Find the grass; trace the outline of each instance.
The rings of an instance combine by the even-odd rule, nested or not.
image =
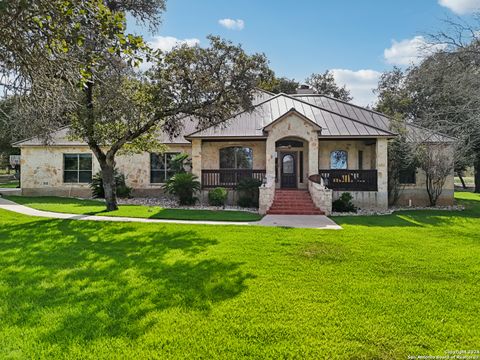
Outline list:
[[[243,211],[224,211],[177,209],[162,208],[157,206],[129,205],[120,205],[118,210],[109,212],[105,210],[105,206],[103,201],[58,197],[35,197],[13,196],[7,196],[6,198],[23,205],[31,207],[38,210],[88,215],[141,218],[158,219],[195,220],[222,221],[257,221],[261,219],[261,216],[255,213]]]
[[[11,180],[13,181],[4,182],[0,182],[0,188],[17,188],[19,184],[18,180]]]
[[[469,208],[462,212],[434,211],[405,211],[386,216],[336,218],[345,229],[335,231],[257,227],[91,222],[33,218],[0,210],[0,358],[24,359],[201,358],[207,359],[244,358],[400,359],[412,355],[445,355],[445,351],[477,349],[480,342],[479,312],[480,266],[480,195],[460,192],[456,197]]]

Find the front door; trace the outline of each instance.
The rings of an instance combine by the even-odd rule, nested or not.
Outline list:
[[[296,153],[281,153],[281,188],[297,188]]]

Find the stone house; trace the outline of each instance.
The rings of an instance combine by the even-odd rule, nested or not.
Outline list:
[[[198,130],[195,118],[184,118],[182,132],[173,139],[162,133],[160,140],[169,148],[166,152],[117,156],[117,168],[124,175],[135,196],[158,196],[162,191],[162,184],[173,174],[169,167],[170,160],[176,153],[188,153],[192,160],[192,172],[200,179],[203,189],[200,198],[204,200],[209,189],[223,187],[229,189],[229,202],[236,200],[236,186],[242,177],[253,177],[263,181],[260,191],[260,213],[287,213],[330,213],[332,201],[347,191],[352,194],[356,205],[361,208],[384,209],[388,207],[388,169],[387,142],[397,135],[390,130],[390,119],[383,114],[323,95],[307,94],[286,95],[257,91],[254,100],[254,110],[240,113],[218,125]],[[22,153],[21,171],[22,194],[27,195],[50,195],[88,197],[90,193],[89,183],[93,174],[101,169],[86,144],[69,138],[67,128],[62,128],[52,134],[49,144],[37,138],[16,142]],[[403,176],[404,188],[400,200],[402,204],[428,205],[424,174],[417,168],[408,173]],[[413,125],[407,125],[407,131],[411,136],[424,138],[429,142],[449,145],[453,139]],[[453,168],[438,204],[453,204]],[[289,200],[304,198],[306,193],[316,210]]]

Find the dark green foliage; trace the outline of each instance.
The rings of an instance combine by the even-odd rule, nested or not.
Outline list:
[[[199,199],[193,195],[200,190],[200,183],[197,176],[190,173],[177,173],[167,181],[163,188],[168,194],[172,194],[178,198],[180,205],[193,205]]]
[[[237,202],[238,206],[246,208],[255,207],[255,206],[251,197],[243,195],[239,197]],[[258,204],[257,205],[258,207]]]
[[[258,207],[259,201],[259,188],[263,181],[252,178],[246,178],[242,178],[239,182],[237,189],[239,193],[238,205],[242,207]]]
[[[348,192],[346,192],[341,195],[339,199],[333,201],[332,206],[332,210],[335,212],[355,212],[358,210],[355,206],[352,201],[354,197]]]
[[[122,198],[126,198],[130,197],[132,189],[126,185],[125,178],[124,174],[119,173],[115,168],[114,173],[116,187],[116,193],[117,197]],[[105,198],[102,175],[101,171],[100,171],[92,177],[92,182],[90,183],[90,187],[92,194],[93,198]]]
[[[227,199],[228,193],[226,189],[222,187],[218,187],[214,189],[209,191],[208,196],[208,200],[210,205],[215,206],[224,206]]]
[[[270,79],[266,80],[259,85],[260,88],[267,91],[277,94],[280,93],[291,94],[295,94],[300,85],[298,82],[293,79],[289,79],[285,77],[278,78],[273,75]]]
[[[180,153],[172,158],[170,164],[170,170],[175,173],[185,173],[186,171],[185,167],[189,166],[190,168],[191,164],[191,159],[189,159],[189,155],[185,153]]]
[[[345,86],[341,86],[336,83],[335,78],[333,74],[330,70],[328,70],[321,74],[313,74],[305,80],[306,84],[307,84],[313,89],[315,93],[329,96],[348,102],[353,99],[351,95],[349,90]]]

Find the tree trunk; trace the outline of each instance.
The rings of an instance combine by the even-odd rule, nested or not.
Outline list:
[[[480,153],[477,153],[475,158],[474,165],[474,173],[475,193],[480,193]]]
[[[118,207],[116,193],[116,185],[114,173],[115,164],[114,164],[113,160],[108,160],[100,162],[100,166],[102,171],[102,176],[105,199],[107,211],[111,211],[118,210]]]
[[[463,172],[459,171],[458,170],[457,175],[459,178],[461,182],[463,190],[464,189],[466,189],[467,188],[465,182],[463,178],[462,173]]]

